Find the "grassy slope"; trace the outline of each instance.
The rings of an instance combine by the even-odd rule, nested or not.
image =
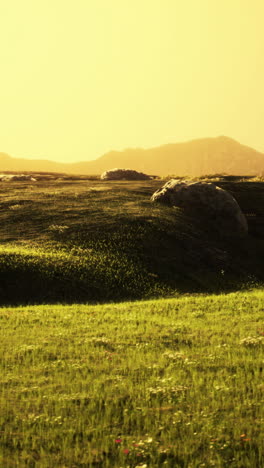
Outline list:
[[[168,296],[183,292],[213,292],[233,289],[253,283],[263,283],[264,278],[263,265],[264,249],[263,208],[264,197],[263,182],[236,182],[230,178],[217,184],[228,189],[238,200],[250,223],[250,236],[242,242],[225,242],[217,237],[210,226],[202,226],[194,219],[188,218],[178,209],[150,204],[150,195],[164,183],[159,180],[144,182],[102,182],[98,180],[45,180],[29,184],[24,182],[2,183],[0,187],[0,304],[101,301],[146,298]]]
[[[156,301],[88,306],[83,305],[61,306],[33,306],[0,309],[1,388],[0,397],[0,466],[10,468],[14,466],[44,468],[105,467],[208,467],[261,468],[264,464],[263,439],[264,434],[263,367],[264,332],[263,323],[263,291],[217,296],[193,296]]]

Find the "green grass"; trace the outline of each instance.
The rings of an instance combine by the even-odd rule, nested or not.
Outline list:
[[[117,468],[126,467],[212,467],[256,468],[264,466],[264,403],[263,399],[264,335],[263,313],[264,291],[256,290],[246,293],[233,293],[228,295],[184,296],[180,298],[101,305],[33,306],[0,309],[1,382],[0,387],[0,467],[68,468],[87,467]]]
[[[41,180],[32,184],[24,182],[2,183],[0,189],[0,305],[10,305],[48,303],[99,302],[131,300],[174,296],[185,292],[213,292],[230,291],[264,283],[263,259],[264,255],[264,181],[219,180],[217,184],[229,190],[237,199],[248,218],[250,231],[247,239],[238,241],[221,240],[211,225],[201,225],[197,219],[186,216],[181,210],[152,204],[150,200],[151,194],[164,183],[160,180],[137,182],[105,182],[98,180],[70,180],[62,179]]]
[[[59,467],[63,468],[208,467],[261,468],[264,464],[263,358],[264,338],[263,310],[264,256],[264,180],[221,177],[210,180],[233,193],[247,217],[249,225],[249,238],[240,241],[222,240],[210,224],[204,226],[197,219],[188,217],[181,210],[150,204],[150,195],[164,183],[160,179],[144,182],[103,182],[94,178],[51,178],[30,184],[25,182],[1,183],[0,191],[0,304],[5,306],[0,311],[0,466],[4,468],[20,467],[41,468]],[[237,290],[243,290],[226,295],[212,293]],[[242,291],[257,285],[259,290]]]

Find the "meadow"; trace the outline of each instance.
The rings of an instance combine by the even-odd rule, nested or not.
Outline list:
[[[261,468],[264,464],[263,364],[264,332],[263,316],[264,184],[263,180],[220,177],[211,180],[232,193],[245,213],[249,224],[249,234],[246,239],[235,241],[220,239],[214,227],[188,217],[181,210],[150,204],[150,195],[165,182],[158,180],[139,182],[103,182],[96,178],[50,177],[33,183],[23,182],[1,183],[0,188],[0,441],[0,466],[4,468],[18,467],[43,468],[58,467],[65,468],[208,467]]]
[[[165,182],[161,180],[137,182],[111,182],[60,177],[41,180],[33,183],[23,182],[1,182],[0,190],[0,305],[11,305],[47,303],[101,302],[166,297],[184,293],[231,291],[254,285],[262,284],[264,279],[263,263],[264,247],[264,181],[233,180],[229,177],[217,182],[219,186],[228,189],[237,199],[248,220],[249,226],[249,236],[243,240],[235,241],[220,239],[213,225],[204,224],[198,219],[188,217],[179,209],[155,205],[150,202],[151,194]]]
[[[33,306],[0,309],[1,326],[0,465],[7,468],[16,467],[103,467],[115,468],[128,467],[228,467],[243,468],[262,467],[264,460],[264,396],[263,372],[264,362],[263,291],[255,291],[222,295],[184,296],[180,298],[101,305]]]

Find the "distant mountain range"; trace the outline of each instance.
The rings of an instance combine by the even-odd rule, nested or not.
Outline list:
[[[100,174],[106,170],[117,168],[130,168],[153,175],[183,175],[197,176],[211,174],[254,175],[264,174],[264,154],[225,136],[198,139],[182,143],[168,144],[148,149],[134,148],[121,151],[111,151],[103,155],[96,160],[72,163],[62,163],[46,160],[32,160],[12,157],[4,153],[0,153],[0,171],[39,172],[53,172],[86,175]]]

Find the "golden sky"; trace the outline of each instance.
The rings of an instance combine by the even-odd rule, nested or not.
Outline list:
[[[131,147],[148,147],[202,137],[227,135],[264,152],[264,0],[0,0],[0,150],[14,156],[73,161],[93,159],[110,150]]]

